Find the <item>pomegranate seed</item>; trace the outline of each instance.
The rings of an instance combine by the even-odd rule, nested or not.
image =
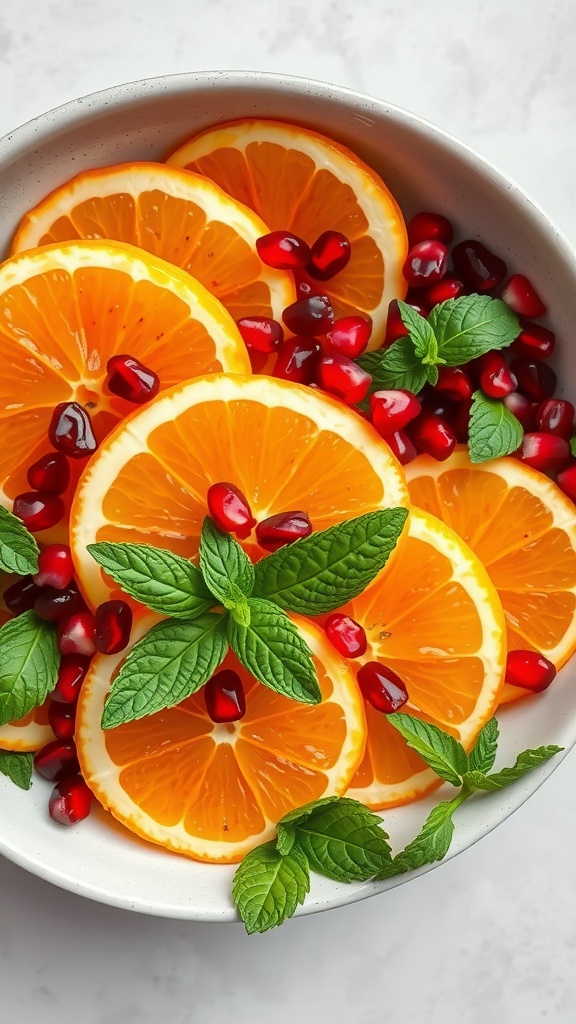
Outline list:
[[[403,267],[403,274],[409,285],[414,288],[422,288],[436,283],[442,279],[446,271],[448,259],[448,249],[443,243],[433,240],[427,240],[415,244],[409,251]]]
[[[15,516],[19,517],[30,532],[38,532],[51,528],[63,518],[65,513],[65,507],[61,497],[57,495],[35,491],[22,493],[14,499],[13,510]]]
[[[402,465],[406,465],[416,457],[418,453],[416,448],[407,434],[402,431],[397,431],[386,436],[385,440],[394,455]]]
[[[123,651],[129,642],[133,619],[132,608],[123,600],[111,600],[98,605],[95,614],[95,626],[94,643],[97,651],[102,654],[111,655]]]
[[[547,309],[528,279],[523,274],[514,274],[508,280],[502,290],[501,297],[514,312],[523,317],[536,318],[546,315]]]
[[[54,410],[49,428],[49,439],[54,448],[66,455],[73,458],[86,458],[95,452],[98,446],[94,435],[90,418],[87,412],[79,403],[72,402],[58,404]]]
[[[439,282],[430,286],[425,293],[423,297],[425,304],[429,308],[448,300],[460,297],[466,293],[466,288],[464,284],[456,278],[446,276]]]
[[[337,353],[320,357],[316,371],[316,381],[321,388],[343,400],[347,405],[353,405],[363,400],[366,396],[372,382],[372,378],[370,374],[347,356]]]
[[[546,360],[552,356],[555,345],[555,336],[553,332],[537,324],[525,321],[521,324],[522,331],[512,344],[511,348],[517,355],[525,357],[529,360]]]
[[[53,702],[64,704],[75,704],[78,698],[81,686],[90,666],[90,658],[79,655],[65,655],[61,657],[56,685],[50,696]]]
[[[284,323],[293,334],[308,337],[318,334],[323,335],[330,330],[334,322],[334,312],[329,298],[324,295],[315,295],[305,299],[301,299],[286,307],[282,315]]]
[[[404,683],[396,673],[387,667],[377,662],[368,662],[359,669],[357,676],[359,686],[364,699],[378,711],[389,714],[399,710],[408,700],[408,694]]]
[[[537,361],[532,361],[518,356],[512,362],[510,367],[517,380],[520,391],[527,397],[540,402],[553,396],[557,385],[557,378],[555,372],[548,364]]]
[[[486,396],[497,399],[503,398],[516,390],[518,383],[515,377],[508,367],[504,358],[500,352],[492,351],[481,357],[480,387]]]
[[[204,695],[207,711],[212,721],[216,723],[222,723],[238,721],[245,715],[246,709],[245,693],[240,676],[234,670],[224,669],[213,676],[206,684],[204,688]]]
[[[160,387],[159,377],[151,370],[134,357],[124,354],[119,354],[110,358],[107,363],[107,374],[106,385],[112,393],[134,404],[144,404],[158,394]]]
[[[576,462],[574,462],[559,473],[557,477],[556,482],[569,499],[576,504]]]
[[[52,819],[63,825],[72,825],[86,818],[90,812],[92,800],[92,794],[85,782],[79,775],[72,775],[61,780],[55,785],[49,800],[49,813]]]
[[[382,437],[401,430],[421,412],[421,404],[418,398],[409,391],[401,390],[380,390],[373,393],[370,398],[370,404],[372,415],[372,421],[375,428]]]
[[[310,248],[304,240],[286,231],[277,230],[256,239],[256,248],[262,262],[271,267],[281,270],[291,270],[302,269],[306,267],[310,258]]]
[[[551,398],[540,404],[536,413],[536,429],[570,440],[573,434],[575,410],[573,404],[568,401]]]
[[[297,540],[309,536],[312,532],[312,525],[306,512],[298,511],[286,511],[272,516],[260,522],[256,528],[256,535],[259,545],[269,551],[275,551],[284,545],[292,543]]]
[[[63,494],[68,488],[70,480],[70,467],[66,456],[59,452],[52,452],[42,457],[27,470],[27,480],[30,486],[35,490],[58,495]]]
[[[237,326],[244,342],[248,348],[263,353],[271,353],[277,350],[284,340],[284,334],[281,324],[269,317],[263,316],[244,317],[237,321]]]
[[[531,431],[534,426],[534,404],[526,397],[515,391],[504,397],[504,404],[509,411],[518,419],[525,431]]]
[[[338,318],[331,329],[326,335],[327,348],[331,351],[355,359],[365,351],[372,329],[372,322],[369,318],[357,315]]]
[[[328,618],[325,624],[325,631],[328,638],[337,651],[346,658],[356,658],[361,656],[365,653],[367,646],[367,640],[365,632],[362,626],[349,616],[339,613],[335,613]]]
[[[452,427],[441,417],[433,414],[423,413],[414,423],[411,432],[411,437],[418,450],[429,455],[438,461],[444,461],[452,454],[457,442],[457,437]]]
[[[86,605],[74,580],[68,588],[61,590],[53,588],[46,588],[39,595],[35,603],[35,612],[41,618],[47,621],[59,622],[73,614],[86,610]]]
[[[453,226],[447,218],[439,214],[422,211],[414,215],[408,223],[407,229],[409,244],[411,246],[424,241],[433,240],[448,244],[453,240]]]
[[[385,345],[389,345],[394,341],[409,334],[408,329],[403,322],[397,300],[393,299],[390,303],[388,309],[385,341]],[[420,315],[425,316],[426,312],[420,304],[409,303]]]
[[[472,383],[467,373],[460,367],[439,366],[438,370],[439,374],[437,383],[434,387],[434,391],[439,393],[441,396],[458,402],[470,399],[472,395],[473,389]]]
[[[273,373],[275,377],[293,382],[307,385],[313,382],[318,361],[322,353],[322,346],[313,339],[301,338],[291,338],[284,343],[279,352]]]
[[[499,286],[505,278],[507,271],[505,262],[489,250],[482,242],[475,240],[465,240],[456,245],[452,252],[453,263],[457,275],[478,292],[488,292]]]
[[[48,720],[53,732],[58,739],[65,740],[69,740],[74,736],[76,713],[76,704],[64,704],[53,700],[49,700],[48,705]]]
[[[542,692],[551,684],[557,673],[554,664],[538,652],[526,650],[513,650],[508,653],[506,668],[505,681],[509,684],[523,688],[535,693]]]
[[[557,472],[566,466],[570,459],[570,446],[564,438],[541,432],[525,433],[522,442],[517,454],[521,461],[526,465],[545,473],[552,474]]]
[[[237,534],[239,538],[246,539],[256,524],[247,500],[241,491],[232,484],[227,482],[219,482],[210,486],[207,493],[207,501],[209,513],[221,531]]]
[[[38,571],[34,576],[34,582],[40,587],[48,586],[58,589],[66,589],[70,584],[74,574],[74,566],[70,546],[59,544],[51,544],[41,551],[38,560]]]
[[[41,593],[41,588],[36,585],[32,576],[28,575],[18,580],[6,589],[3,594],[3,600],[6,607],[12,615],[17,616],[34,608],[36,600]]]
[[[35,767],[39,774],[49,781],[58,781],[63,778],[77,773],[79,769],[75,743],[71,740],[65,740],[55,739],[44,746],[35,754],[34,761]]]
[[[302,274],[297,271],[294,271],[294,277],[296,288],[296,293],[299,298],[308,298],[319,293],[320,285],[316,286],[311,282]]]
[[[62,655],[77,654],[89,657],[96,653],[95,641],[95,618],[89,611],[80,611],[59,622],[57,632],[58,649]]]
[[[327,230],[318,237],[311,248],[309,261],[306,268],[308,275],[316,280],[324,281],[329,280],[346,267],[350,259],[351,253],[350,242],[344,234],[333,230]]]

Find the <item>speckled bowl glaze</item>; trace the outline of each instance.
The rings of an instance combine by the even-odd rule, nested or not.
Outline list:
[[[33,120],[0,141],[0,252],[4,255],[19,218],[51,190],[84,169],[138,159],[161,160],[186,138],[216,122],[250,116],[293,120],[345,143],[382,174],[408,217],[419,208],[443,210],[467,236],[478,236],[507,260],[510,269],[527,273],[552,312],[551,323],[561,339],[556,366],[568,398],[576,398],[576,366],[571,345],[576,314],[576,262],[570,246],[541,210],[512,182],[473,152],[432,125],[382,101],[327,84],[284,76],[239,72],[217,72],[168,77],[120,86],[74,101]],[[0,779],[0,852],[24,868],[60,886],[96,900],[141,912],[175,918],[230,922],[237,918],[231,899],[233,867],[199,864],[138,840],[98,809],[86,822],[63,831],[45,812],[50,785],[37,778],[29,794]],[[567,665],[552,688],[535,701],[528,699],[500,714],[501,741],[498,764],[511,763],[519,750],[553,742],[568,750],[576,740],[576,673],[574,664]],[[456,832],[449,858],[461,852],[494,828],[527,799],[552,772],[561,759],[557,757],[505,791],[469,801],[458,811]],[[338,884],[315,876],[311,893],[299,914],[327,909],[368,897],[417,876],[417,872],[383,883]],[[412,838],[442,790],[431,798],[384,814],[395,847]]]

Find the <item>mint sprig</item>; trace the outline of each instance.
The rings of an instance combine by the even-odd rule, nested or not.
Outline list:
[[[480,391],[476,391],[473,396],[469,425],[469,437],[468,441],[470,460],[474,463],[481,463],[507,455],[517,450],[522,441],[524,431],[518,419],[507,409],[502,400],[491,399]]]
[[[227,610],[231,611],[233,618],[243,625],[248,625],[250,620],[247,601],[253,591],[255,575],[254,566],[240,545],[230,534],[220,531],[211,518],[207,516],[203,522],[199,552],[200,569],[206,585],[214,596]]]
[[[17,574],[23,576],[34,574],[38,571],[38,561],[39,549],[36,539],[27,529],[22,521],[7,509],[0,505],[0,571]]]
[[[55,630],[51,624],[37,618],[32,610],[6,622],[0,629],[0,726],[21,718],[42,704],[56,683],[60,657],[58,650]]]
[[[34,753],[23,753],[5,750],[0,750],[0,773],[7,777],[19,788],[27,791],[31,788],[32,782],[32,772],[34,764]]]
[[[248,934],[261,933],[279,925],[292,916],[299,905],[303,904],[310,887],[310,871],[305,855],[297,848],[283,856],[276,848],[273,841],[255,848],[243,860],[234,876],[232,894]]]

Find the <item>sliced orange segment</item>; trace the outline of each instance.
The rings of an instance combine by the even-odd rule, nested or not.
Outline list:
[[[22,752],[29,752],[38,750],[47,743],[54,739],[54,734],[48,722],[47,711],[47,702],[41,707],[34,709],[21,719],[0,727],[0,749]]]
[[[373,319],[372,348],[380,346],[384,339],[388,304],[394,298],[403,298],[407,289],[401,271],[407,251],[406,229],[399,206],[380,177],[346,147],[311,130],[278,121],[248,119],[217,125],[185,143],[168,158],[168,163],[203,174],[261,216],[271,230],[287,229],[311,244],[326,230],[335,230],[343,233],[351,243],[351,258],[347,267],[326,283],[309,280],[317,292],[324,291],[330,296],[338,316],[361,312]]]
[[[500,596],[506,617],[508,649],[538,650],[560,668],[576,649],[576,508],[550,479],[513,458],[503,458],[479,465],[471,463],[465,447],[461,447],[445,462],[440,463],[422,454],[405,468],[413,502],[443,519],[470,545],[485,566]],[[525,696],[527,691],[506,684],[502,699],[506,701]]]
[[[200,176],[160,164],[140,162],[86,171],[55,190],[23,218],[13,242],[12,251],[17,252],[40,245],[78,239],[113,239],[137,246],[187,271],[222,301],[235,319],[248,315],[265,315],[280,318],[282,310],[295,299],[293,280],[289,274],[272,270],[260,261],[255,248],[256,239],[270,230],[259,218],[213,183]]]
[[[78,707],[76,739],[83,776],[103,806],[137,835],[195,859],[216,862],[237,862],[253,847],[273,837],[277,821],[290,810],[323,796],[343,794],[362,756],[365,740],[365,722],[362,702],[351,667],[331,646],[322,631],[310,622],[292,616],[313,653],[323,698],[321,705],[302,705],[261,685],[242,668],[230,652],[223,665],[240,673],[246,694],[247,712],[239,722],[215,725],[208,716],[202,690],[175,707],[105,732],[100,727],[101,712],[115,672],[124,656],[96,656],[83,686]]]

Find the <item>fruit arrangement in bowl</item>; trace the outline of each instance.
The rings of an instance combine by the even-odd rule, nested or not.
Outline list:
[[[64,110],[60,133],[45,130],[46,172],[23,197],[18,169],[30,156],[24,135],[3,167],[13,229],[0,273],[0,423],[0,564],[3,574],[0,661],[0,770],[3,774],[3,851],[31,869],[88,895],[144,911],[210,919],[241,917],[249,931],[265,931],[293,914],[369,895],[471,843],[523,801],[575,739],[567,665],[576,647],[576,439],[563,325],[571,316],[562,284],[574,271],[551,226],[478,161],[471,170],[457,143],[378,103],[316,86],[316,108],[299,84],[253,76],[260,97],[256,116],[249,84],[172,81],[159,109],[137,90],[106,115],[95,97],[96,120]],[[481,237],[476,191],[493,194],[490,215],[499,226]],[[380,144],[369,131],[378,120],[398,137]],[[82,149],[84,169],[69,175],[66,153]],[[432,185],[414,170],[414,155],[427,156]],[[547,273],[529,262],[539,236]],[[449,201],[458,174],[469,191]],[[143,126],[121,133],[136,108]],[[184,113],[182,94],[207,110]]]

